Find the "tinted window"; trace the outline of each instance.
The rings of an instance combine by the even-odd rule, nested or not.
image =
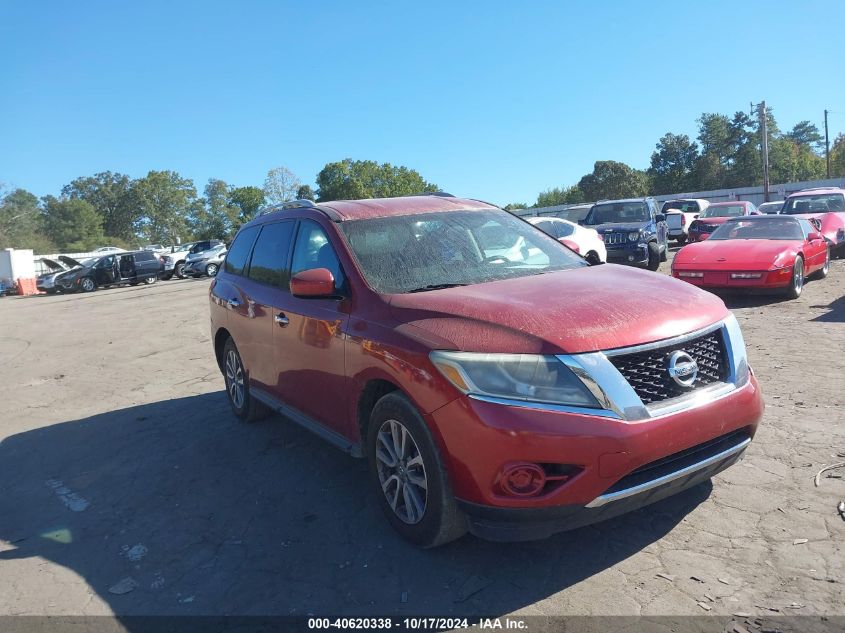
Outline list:
[[[323,229],[313,221],[303,220],[300,225],[295,247],[292,268],[292,273],[295,274],[304,270],[319,268],[326,268],[333,273],[336,288],[341,288],[344,283],[344,276],[338,258]]]
[[[250,263],[248,277],[253,280],[287,290],[289,286],[289,276],[287,266],[288,255],[295,225],[295,221],[285,221],[276,223],[264,224],[257,238]]]
[[[253,226],[239,232],[228,252],[224,266],[224,271],[235,274],[242,274],[244,268],[256,236],[260,230],[260,226]]]
[[[822,213],[833,211],[841,212],[845,210],[845,195],[838,193],[832,194],[823,194],[798,196],[790,197],[785,203],[781,213],[789,214]]]
[[[662,211],[664,214],[670,210],[678,210],[685,213],[692,212],[697,214],[700,210],[697,202],[690,200],[671,200],[673,201],[668,201],[663,204]]]
[[[628,201],[626,202],[618,202],[597,204],[593,206],[585,221],[586,225],[595,225],[607,223],[643,222],[649,220],[649,207],[645,202],[639,201]]]

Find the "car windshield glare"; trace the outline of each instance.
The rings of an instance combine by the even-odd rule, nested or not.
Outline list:
[[[738,205],[711,206],[699,215],[701,218],[722,217],[737,217],[745,215],[745,209],[744,205],[736,204]]]
[[[692,212],[697,213],[699,212],[699,207],[698,202],[692,201],[675,200],[677,201],[668,201],[663,205],[662,210],[663,213],[672,210],[680,211],[684,213]]]
[[[504,211],[492,210],[443,212],[347,221],[339,225],[368,284],[376,291],[385,294],[408,293],[460,285],[468,285],[589,266],[587,262],[538,229]]]
[[[728,221],[713,232],[708,241],[719,240],[747,239],[768,240],[802,240],[804,236],[800,224],[794,219],[780,218],[778,219]]]
[[[800,196],[789,198],[786,202],[781,213],[792,215],[811,213],[841,212],[845,211],[845,194],[833,193],[835,194],[827,194]]]
[[[596,204],[586,218],[585,224],[592,225],[597,225],[607,223],[645,222],[649,219],[649,215],[647,207],[645,203],[637,201],[620,202]]]

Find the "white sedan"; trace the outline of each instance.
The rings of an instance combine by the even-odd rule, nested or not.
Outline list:
[[[581,255],[592,264],[606,262],[607,254],[604,242],[596,230],[584,227],[564,219],[553,217],[541,216],[523,218],[530,223]]]

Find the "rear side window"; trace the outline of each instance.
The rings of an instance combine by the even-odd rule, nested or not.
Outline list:
[[[248,277],[253,280],[287,290],[289,286],[289,274],[287,266],[287,261],[295,225],[294,220],[264,224],[254,246]]]
[[[154,253],[150,251],[143,252],[137,253],[135,257],[136,261],[150,261],[156,258],[155,257]]]
[[[323,229],[315,222],[303,219],[297,236],[292,267],[293,274],[306,270],[317,268],[326,268],[333,274],[336,288],[342,288],[344,284],[344,276],[337,256]]]
[[[248,258],[251,249],[260,228],[260,226],[253,226],[239,232],[228,252],[224,266],[224,270],[229,273],[241,275]]]

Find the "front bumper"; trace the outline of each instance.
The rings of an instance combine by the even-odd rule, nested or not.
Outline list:
[[[792,281],[792,267],[787,267],[769,271],[761,271],[761,277],[749,279],[731,279],[731,272],[747,272],[745,271],[703,271],[703,277],[682,277],[676,273],[685,271],[673,271],[673,276],[680,280],[705,289],[709,288],[729,290],[755,290],[763,292],[771,290],[781,290],[788,287]]]
[[[647,265],[649,260],[648,248],[646,243],[632,242],[620,245],[606,245],[607,253],[607,262],[639,266]]]

